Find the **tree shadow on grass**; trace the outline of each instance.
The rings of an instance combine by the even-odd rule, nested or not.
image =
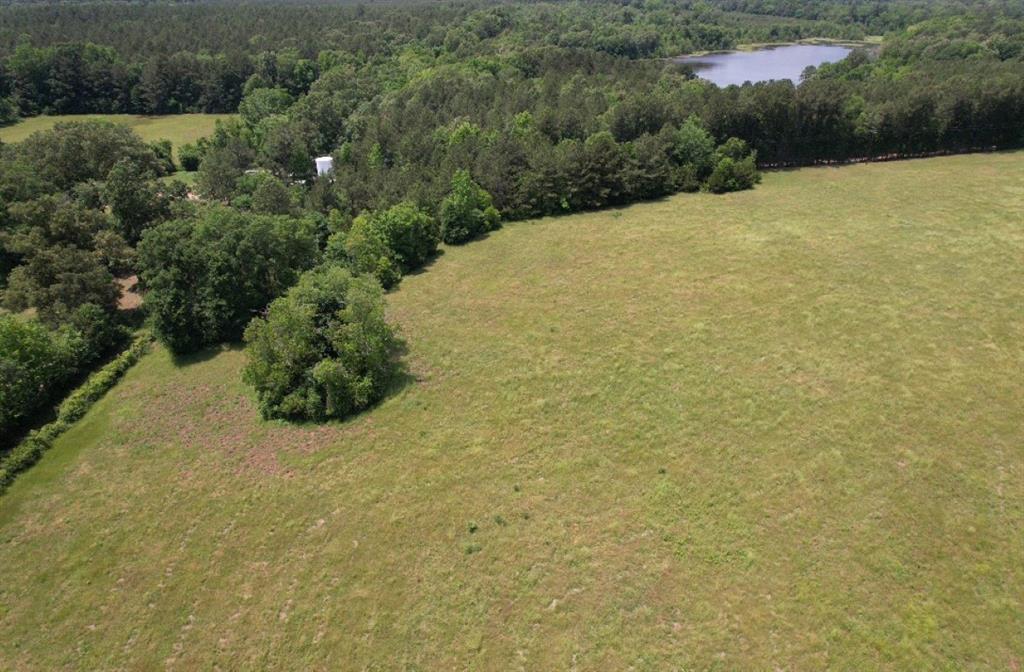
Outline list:
[[[177,367],[182,368],[208,361],[225,352],[240,351],[245,347],[242,343],[224,343],[208,347],[193,353],[180,354],[172,353],[171,357],[173,364]]]
[[[382,398],[367,411],[390,398],[396,396],[408,387],[421,380],[409,369],[407,358],[409,351],[408,344],[404,339],[396,337],[396,344],[392,354],[395,368]]]
[[[425,261],[423,265],[406,273],[403,273],[403,277],[407,277],[420,275],[428,271],[433,264],[446,253],[443,249],[439,249]]]

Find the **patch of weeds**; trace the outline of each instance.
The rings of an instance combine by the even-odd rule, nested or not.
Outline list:
[[[480,552],[482,549],[482,545],[478,543],[466,543],[463,550],[466,555],[471,555]]]
[[[469,533],[472,534],[476,533],[478,531],[479,527],[475,521],[469,521],[467,528]]]

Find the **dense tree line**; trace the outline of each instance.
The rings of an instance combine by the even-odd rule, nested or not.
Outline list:
[[[305,92],[316,77],[340,61],[377,65],[408,49],[452,62],[541,46],[583,48],[634,59],[730,48],[741,42],[793,40],[809,37],[862,38],[865,32],[856,22],[835,20],[812,22],[783,17],[773,23],[686,2],[621,5],[606,3],[525,3],[500,6],[473,2],[448,5],[419,4],[379,7],[304,4],[226,3],[14,5],[0,8],[0,123],[16,114],[135,113],[234,112],[250,77],[260,86],[278,86],[294,96]]]
[[[0,54],[9,53],[28,35],[34,47],[73,42],[111,45],[132,62],[155,54],[244,52],[252,55],[273,48],[298,48],[309,59],[322,49],[375,56],[414,42],[427,48],[492,54],[512,46],[580,46],[579,41],[617,55],[672,55],[700,49],[729,47],[737,43],[808,37],[860,38],[865,32],[855,13],[837,13],[824,10],[842,5],[831,0],[813,0],[802,4],[824,8],[808,19],[795,18],[793,13],[761,11],[767,16],[751,17],[747,11],[730,12],[725,2],[696,0],[634,0],[630,2],[565,2],[496,3],[480,0],[452,3],[282,3],[260,2],[144,3],[123,2],[9,5],[4,7],[0,27]],[[877,33],[904,26],[898,21],[876,23]],[[888,0],[885,5],[920,7],[929,3]],[[931,2],[932,6],[954,6],[954,2]],[[931,12],[917,15],[917,22],[931,16]]]
[[[902,30],[912,25],[938,17],[959,16],[975,12],[1020,18],[1024,15],[1024,8],[1012,0],[963,0],[947,2],[936,2],[932,0],[849,0],[842,2],[821,2],[802,0],[711,0],[713,5],[723,10],[756,14],[773,17],[792,17],[798,19],[838,23],[850,23],[862,26],[869,34],[880,35]]]
[[[127,340],[132,318],[117,308],[122,289],[116,280],[134,273],[136,257],[134,248],[145,228],[172,215],[184,201],[184,186],[157,181],[166,170],[166,146],[146,144],[124,127],[99,122],[62,124],[16,145],[0,146],[0,284],[3,288],[3,307],[11,313],[0,317],[0,435],[13,438],[20,425],[60,397],[67,387]]]
[[[507,219],[602,207],[688,190],[742,188],[757,180],[745,157],[755,155],[760,165],[786,165],[1012,146],[1024,143],[1024,68],[1007,23],[938,19],[887,45],[877,57],[861,51],[840,63],[809,72],[802,83],[780,81],[721,88],[693,78],[685,68],[661,61],[626,59],[588,50],[554,48],[528,49],[510,55],[453,64],[423,54],[405,53],[393,67],[338,65],[325,72],[304,95],[291,104],[273,88],[250,88],[243,100],[243,122],[222,128],[217,137],[197,149],[202,187],[208,196],[228,200],[238,197],[240,176],[250,167],[263,167],[282,179],[309,176],[315,155],[332,152],[336,163],[333,181],[316,183],[308,195],[309,207],[326,214],[336,209],[350,220],[364,210],[381,210],[407,200],[436,214],[457,172],[465,169]],[[724,155],[714,148],[735,136],[753,150],[724,164],[711,185],[709,179]],[[930,58],[963,40],[964,24],[981,52],[970,58]],[[711,148],[696,157],[686,154],[694,134],[703,134],[702,144]]]
[[[182,52],[166,55],[156,55],[143,62],[126,62],[113,48],[89,43],[69,43],[37,48],[23,42],[3,63],[0,73],[0,93],[6,102],[6,108],[25,116],[41,114],[128,113],[161,114],[191,112],[234,112],[238,107],[245,84],[250,78],[295,93],[304,92],[316,77],[317,67],[313,61],[299,57],[294,50],[266,53],[253,57],[236,52],[211,55]]]

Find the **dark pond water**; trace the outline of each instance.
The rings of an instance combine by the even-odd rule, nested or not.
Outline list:
[[[801,74],[806,67],[842,60],[853,49],[844,46],[828,45],[785,45],[745,52],[733,52],[678,58],[678,62],[691,65],[697,75],[722,87],[733,84],[742,84],[747,81],[752,82],[787,79],[798,82]]]

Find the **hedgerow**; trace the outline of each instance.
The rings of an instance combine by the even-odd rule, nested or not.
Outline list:
[[[73,423],[82,418],[93,404],[105,394],[146,351],[152,340],[151,332],[143,331],[136,335],[131,345],[113,360],[91,375],[84,384],[75,390],[61,403],[55,420],[30,434],[0,461],[0,494],[6,489],[19,473],[36,463],[59,436],[69,429]]]

